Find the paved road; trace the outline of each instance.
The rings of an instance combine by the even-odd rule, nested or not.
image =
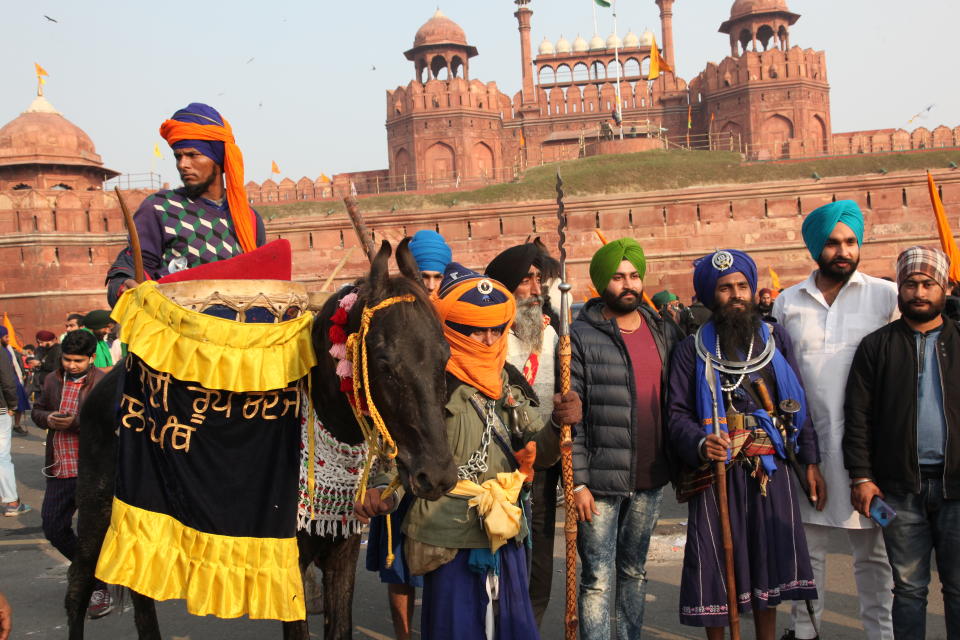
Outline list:
[[[39,513],[45,481],[42,475],[43,441],[41,432],[31,426],[29,437],[14,436],[13,452],[22,498],[36,510],[19,518],[0,518],[0,588],[14,605],[15,639],[60,640],[67,637],[62,603],[66,584],[66,562],[43,538]],[[649,581],[645,636],[662,639],[703,638],[701,630],[680,626],[676,619],[686,510],[668,497],[652,545],[648,568]],[[280,636],[280,623],[244,620],[219,620],[189,616],[179,600],[157,605],[164,639],[175,640],[225,638],[232,640],[258,640]],[[846,537],[837,536],[832,542],[828,566],[828,606],[821,636],[834,640],[862,638],[850,557],[844,546]],[[384,589],[373,575],[363,569],[361,555],[354,609],[355,638],[380,640],[393,637]],[[553,600],[547,613],[542,634],[545,640],[562,639],[563,599],[562,523],[558,526]],[[127,602],[125,612],[87,623],[87,638],[110,640],[134,637],[132,610]],[[928,626],[928,638],[946,638],[939,584],[932,584]],[[322,623],[318,616],[310,616],[314,637],[321,637]],[[753,637],[749,618],[744,623],[744,637]],[[781,610],[779,627],[786,625],[786,615]]]

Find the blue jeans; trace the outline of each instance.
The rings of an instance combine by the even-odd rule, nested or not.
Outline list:
[[[884,500],[897,512],[897,517],[882,531],[894,578],[892,617],[895,639],[924,639],[931,554],[935,549],[939,576],[942,583],[947,634],[949,638],[960,638],[960,555],[954,555],[960,547],[960,500],[947,500],[943,498],[942,479],[923,478],[920,494],[885,494]]]
[[[646,579],[645,566],[651,535],[658,519],[662,498],[662,488],[636,492],[630,496],[595,497],[596,509],[600,513],[592,515],[592,521],[578,523],[578,549],[581,561],[581,578],[579,596],[580,636],[582,640],[607,640],[612,637],[621,640],[633,640],[641,636],[644,612]],[[614,589],[616,594],[615,619],[615,635],[611,636],[610,621],[610,597]],[[616,584],[612,584],[615,570]]]

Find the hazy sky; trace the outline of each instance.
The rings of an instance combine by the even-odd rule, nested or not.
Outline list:
[[[208,102],[231,121],[245,158],[246,179],[268,179],[272,160],[291,178],[386,167],[385,91],[413,80],[413,64],[403,57],[417,30],[437,9],[437,0],[322,0],[224,1],[62,0],[2,1],[3,35],[0,39],[0,124],[10,121],[26,108],[35,94],[34,61],[50,72],[45,94],[56,108],[90,135],[108,167],[124,173],[149,172],[159,124],[174,111],[192,101]],[[953,0],[788,0],[790,9],[803,16],[791,31],[791,44],[827,51],[834,132],[907,126],[907,120],[931,104],[935,107],[911,126],[960,125],[960,90],[955,72],[960,2]],[[471,77],[496,83],[511,97],[520,87],[519,39],[512,0],[442,0],[440,9],[463,27],[480,54],[471,60]],[[732,0],[677,0],[674,25],[678,74],[689,81],[710,61],[720,61],[729,51],[728,38],[716,30],[729,13]],[[589,39],[593,31],[592,0],[532,0],[534,51],[545,35],[555,41],[562,34],[572,41],[578,33]],[[618,0],[619,31],[653,29],[659,38],[659,12],[653,0]],[[164,159],[155,162],[167,181],[177,178],[169,150],[163,145]],[[611,11],[598,9],[601,36],[612,32]]]

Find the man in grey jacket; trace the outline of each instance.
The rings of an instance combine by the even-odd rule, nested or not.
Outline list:
[[[586,640],[641,637],[645,596],[645,565],[651,534],[658,520],[663,486],[670,480],[663,435],[664,396],[670,352],[680,337],[678,328],[641,302],[646,263],[642,248],[634,239],[624,238],[605,245],[591,258],[590,277],[601,298],[588,301],[571,328],[572,359],[571,372],[572,389],[583,399],[583,419],[574,432],[574,496],[579,519],[578,548],[582,565],[580,591],[580,637]],[[611,634],[609,608],[612,593],[616,598],[616,630]]]
[[[18,494],[14,467],[11,454],[12,425],[13,427],[12,413],[16,410],[18,401],[17,396],[16,376],[11,358],[0,357],[0,506],[5,516],[18,516],[32,509],[21,501]]]

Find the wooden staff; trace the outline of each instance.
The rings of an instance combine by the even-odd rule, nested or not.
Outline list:
[[[577,549],[577,514],[574,500],[573,485],[572,440],[572,426],[564,423],[561,427],[561,464],[565,509],[565,521],[564,526],[566,559],[565,586],[565,640],[576,640],[578,629],[576,565]],[[558,212],[558,242],[561,282],[559,286],[561,294],[560,326],[558,348],[560,367],[560,393],[565,394],[570,391],[570,364],[572,355],[569,331],[570,297],[571,285],[566,282],[565,265],[566,261],[565,232],[567,221],[565,214],[563,199],[562,180],[558,171],[556,185]]]
[[[376,251],[372,237],[364,222],[360,212],[357,199],[354,196],[350,195],[344,198],[344,202],[347,212],[349,218],[356,234],[371,264],[373,263]]]
[[[355,249],[355,247],[349,247],[334,269],[325,281],[320,289],[320,292],[326,292],[336,277],[343,268]]]
[[[134,264],[134,279],[137,283],[141,283],[146,280],[144,271],[142,254],[139,235],[134,222],[133,217],[126,205],[120,191],[119,186],[115,186],[115,192],[118,199],[128,233]]]
[[[729,513],[726,471],[726,461],[714,461],[714,474],[715,478],[723,547],[724,551],[729,626],[732,640],[740,640],[740,626],[733,547],[732,536]],[[713,366],[708,357],[705,363],[705,376],[712,398],[712,421],[714,434],[719,436],[721,432],[718,411],[719,396]]]

